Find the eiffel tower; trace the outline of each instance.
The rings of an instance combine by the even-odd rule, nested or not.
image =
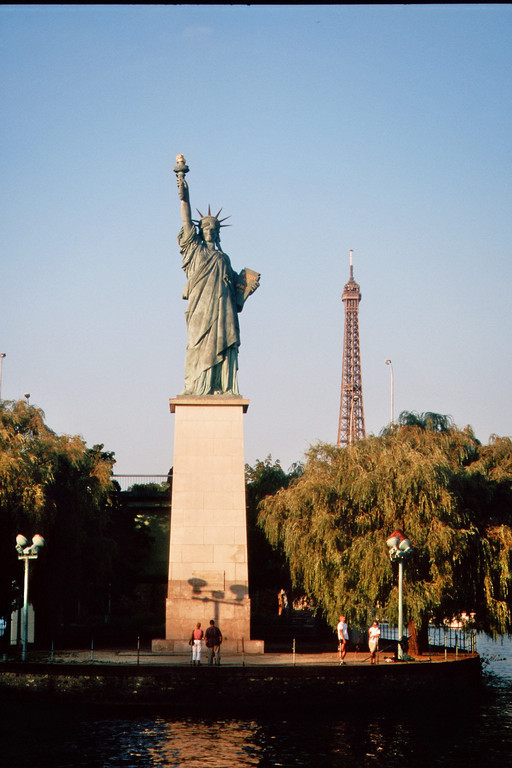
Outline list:
[[[353,251],[350,249],[350,277],[343,290],[342,299],[345,306],[345,314],[341,395],[340,410],[337,445],[343,447],[351,445],[357,440],[366,437],[364,416],[359,333],[359,303],[361,299],[360,287],[353,278]]]

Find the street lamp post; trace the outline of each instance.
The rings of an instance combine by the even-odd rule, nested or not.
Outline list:
[[[16,549],[18,553],[18,559],[24,561],[24,596],[23,611],[22,634],[22,662],[26,659],[28,628],[28,595],[29,573],[29,561],[38,558],[39,550],[45,543],[44,538],[37,534],[32,538],[32,545],[29,546],[28,540],[23,535],[19,534],[16,537]]]
[[[404,656],[402,644],[403,640],[403,576],[404,562],[411,554],[413,550],[411,543],[400,530],[395,530],[386,542],[389,549],[390,558],[392,562],[398,561],[398,580],[399,592],[398,615],[398,645],[397,650],[398,660],[402,660]]]
[[[390,366],[391,382],[390,410],[390,420],[391,426],[394,422],[394,377],[392,361],[390,359],[386,359],[385,364]]]
[[[6,356],[6,353],[0,353],[0,402],[1,400],[1,392],[2,374],[2,366],[3,360]]]

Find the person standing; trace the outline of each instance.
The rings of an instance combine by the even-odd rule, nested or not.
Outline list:
[[[348,628],[345,615],[341,614],[339,618],[339,622],[337,626],[338,641],[339,659],[339,664],[345,664],[346,644],[349,638]]]
[[[193,630],[191,639],[192,643],[192,665],[201,665],[201,660],[202,642],[204,634],[201,628],[201,624],[202,623],[198,622],[195,629]]]
[[[278,614],[280,617],[283,613],[287,614],[288,610],[288,600],[286,592],[283,587],[278,594]]]
[[[222,634],[219,628],[215,626],[215,621],[210,619],[210,625],[207,629],[205,635],[207,652],[208,654],[208,664],[211,665],[213,664],[220,665],[220,648],[222,641]]]
[[[376,660],[376,654],[378,650],[380,633],[380,629],[377,621],[374,621],[370,627],[368,632],[369,638],[369,646],[370,652],[371,664],[374,664]]]
[[[283,595],[283,604],[285,616],[288,617],[289,609],[288,597],[286,591],[283,590],[284,594]]]

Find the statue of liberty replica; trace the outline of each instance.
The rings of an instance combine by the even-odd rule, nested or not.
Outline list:
[[[165,639],[152,641],[154,651],[187,652],[191,628],[199,621],[206,628],[212,618],[223,634],[222,648],[229,652],[263,652],[263,642],[251,639],[244,462],[243,417],[250,403],[239,394],[237,375],[240,334],[238,317],[246,300],[259,286],[259,274],[249,269],[236,273],[220,245],[221,213],[204,215],[198,211],[200,220],[192,220],[189,191],[185,176],[189,170],[182,155],[177,155],[175,169],[181,206],[182,227],[177,238],[187,279],[183,295],[186,300],[187,347],[185,361],[185,387],[181,394],[169,401],[174,420],[174,449],[168,585],[166,602]]]
[[[188,336],[185,363],[185,387],[181,395],[239,395],[237,375],[240,338],[238,314],[242,311],[245,301],[259,286],[259,274],[246,268],[238,275],[232,268],[229,256],[220,247],[220,230],[227,217],[219,220],[220,211],[212,216],[209,205],[206,217],[199,211],[200,220],[192,220],[188,185],[184,176],[189,170],[182,155],[178,155],[175,170],[181,204],[182,227],[177,238],[183,260],[182,265],[187,277],[183,298],[187,300],[186,320]]]

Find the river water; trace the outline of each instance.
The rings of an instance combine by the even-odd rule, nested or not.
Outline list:
[[[484,686],[472,696],[445,702],[421,698],[393,711],[383,708],[353,711],[349,702],[341,702],[337,711],[317,713],[309,710],[290,716],[283,712],[253,719],[215,719],[213,702],[211,719],[172,718],[159,714],[136,714],[97,718],[92,712],[86,716],[34,707],[6,712],[4,708],[0,720],[0,766],[7,768],[135,768],[171,767],[196,768],[303,767],[307,768],[432,767],[512,765],[512,637],[505,637],[495,642],[480,634],[477,648],[483,660]]]

